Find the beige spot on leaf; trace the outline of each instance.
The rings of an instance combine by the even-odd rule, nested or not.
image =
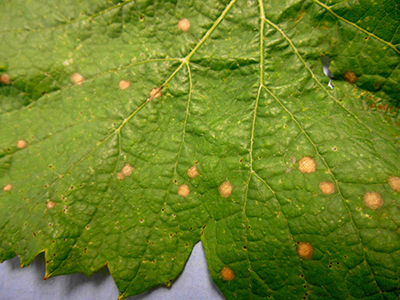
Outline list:
[[[300,242],[299,244],[298,242],[297,252],[300,258],[303,259],[307,260],[312,258],[313,253],[313,249],[310,243],[306,242]]]
[[[319,187],[322,193],[325,194],[333,194],[335,191],[335,187],[333,183],[328,181],[322,181],[319,185]]]
[[[56,203],[51,201],[48,201],[47,204],[47,209],[53,209],[56,205]]]
[[[122,175],[125,176],[130,176],[132,174],[133,168],[130,164],[125,164],[122,169],[121,172]]]
[[[352,84],[356,82],[357,81],[357,77],[353,71],[348,71],[343,74],[343,79],[348,82]]]
[[[84,80],[84,78],[81,74],[77,73],[75,73],[71,75],[71,79],[74,84],[76,84],[81,85]]]
[[[388,178],[388,182],[390,186],[394,191],[399,192],[400,192],[400,177],[398,177],[392,176]]]
[[[220,272],[222,279],[227,280],[225,281],[230,281],[234,279],[235,275],[233,271],[230,267],[226,266],[222,268]]]
[[[310,173],[315,172],[316,168],[316,164],[313,158],[309,157],[303,157],[299,162],[299,170],[303,173]]]
[[[220,185],[218,189],[222,197],[227,198],[231,195],[233,187],[229,181],[225,181]]]
[[[5,84],[10,84],[11,82],[9,76],[6,74],[2,74],[0,77],[0,83]]]
[[[127,89],[130,85],[130,82],[125,80],[121,80],[119,83],[119,88],[123,90]]]
[[[124,175],[122,173],[118,173],[117,175],[117,179],[121,181],[124,179]]]
[[[177,191],[179,195],[183,197],[187,197],[189,195],[190,191],[189,187],[185,184],[179,186]]]
[[[190,29],[190,25],[191,25],[189,20],[185,18],[180,20],[179,19],[178,26],[179,30],[186,32]]]
[[[12,189],[12,185],[10,184],[6,184],[8,185],[4,186],[3,190],[6,192],[8,192]]]
[[[21,140],[17,141],[17,145],[16,143],[17,148],[22,149],[26,147],[27,146],[27,142],[23,140]]]
[[[364,204],[369,208],[373,210],[375,210],[379,208],[383,205],[383,200],[379,193],[375,192],[368,192],[364,195],[363,200]]]
[[[187,172],[189,177],[191,178],[195,178],[199,173],[195,164],[194,166],[190,167],[192,168],[189,168]]]
[[[150,99],[157,98],[162,96],[161,89],[162,88],[154,88],[156,89],[152,89],[150,93]]]

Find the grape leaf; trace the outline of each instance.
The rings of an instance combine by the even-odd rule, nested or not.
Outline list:
[[[400,10],[397,1],[242,1],[118,1],[114,0],[66,1],[17,1],[0,2],[0,125],[2,132],[0,139],[0,261],[19,255],[22,268],[28,266],[39,253],[45,252],[47,277],[82,272],[89,276],[107,264],[123,299],[143,292],[157,285],[169,286],[180,273],[196,242],[203,241],[211,277],[227,299],[328,299],[398,299],[400,292],[400,240],[398,230],[400,222],[399,119]],[[329,80],[322,72],[321,58],[330,58],[334,89],[328,87]]]

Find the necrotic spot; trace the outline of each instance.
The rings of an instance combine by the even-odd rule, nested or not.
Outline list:
[[[17,148],[22,149],[26,147],[27,146],[27,142],[23,140],[21,140],[17,141],[17,145],[16,143]]]
[[[398,177],[392,176],[388,178],[388,182],[390,186],[394,191],[399,192],[400,192],[400,177]]]
[[[179,186],[177,191],[179,195],[183,197],[187,197],[189,195],[190,191],[189,187],[185,184]]]
[[[188,19],[184,18],[184,19],[179,20],[178,25],[179,30],[186,32],[190,29],[190,23]]]
[[[56,203],[51,201],[48,201],[46,205],[47,207],[47,209],[53,209],[56,205]]]
[[[297,252],[298,254],[301,259],[303,259],[307,260],[312,258],[313,253],[313,249],[310,243],[306,242],[300,242],[298,243]]]
[[[187,172],[189,177],[192,178],[194,178],[199,174],[197,168],[195,164],[194,167],[193,165],[190,169],[189,168]]]
[[[130,82],[125,80],[121,80],[119,83],[119,88],[123,90],[128,88],[130,86]]]
[[[71,75],[71,79],[74,84],[76,84],[81,85],[84,80],[84,78],[81,74],[77,73],[75,73]]]
[[[222,197],[227,198],[231,195],[233,187],[229,181],[225,181],[220,185],[218,189]]]
[[[357,81],[357,77],[353,71],[348,71],[343,74],[343,79],[348,82],[352,84],[356,82]]]
[[[363,200],[364,204],[369,208],[373,210],[375,210],[379,208],[383,205],[383,200],[379,193],[375,192],[368,192],[364,195]]]
[[[132,174],[133,168],[130,164],[125,164],[122,169],[121,172],[122,175],[125,176],[130,176]]]
[[[5,185],[3,189],[5,192],[9,192],[12,188],[12,185],[10,184],[6,184],[8,185]]]
[[[9,76],[6,74],[2,74],[0,77],[0,83],[5,84],[10,84],[11,82]]]
[[[222,279],[227,280],[225,281],[230,281],[234,279],[235,275],[233,271],[230,267],[226,266],[222,268],[220,272]]]
[[[316,164],[313,158],[309,157],[303,157],[299,162],[299,170],[303,173],[310,173],[315,172],[316,168]]]
[[[335,191],[335,187],[333,183],[328,181],[322,181],[319,185],[319,187],[322,193],[325,194],[333,194]]]

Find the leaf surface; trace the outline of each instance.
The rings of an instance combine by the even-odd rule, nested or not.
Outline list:
[[[93,0],[81,2],[3,1],[0,5],[0,82],[0,187],[0,259],[4,261],[18,255],[22,266],[28,266],[39,253],[45,251],[47,277],[82,272],[89,276],[106,264],[120,291],[120,299],[141,293],[159,284],[169,286],[182,270],[196,242],[203,241],[211,276],[227,299],[299,299],[304,297],[314,299],[397,299],[399,295],[400,240],[398,232],[400,220],[399,121],[397,116],[399,103],[400,23],[398,3],[385,1],[191,1],[107,1]],[[327,86],[329,79],[323,75],[320,57],[330,56],[334,90]],[[177,22],[185,18],[190,22],[190,29],[184,32]],[[199,175],[188,172],[195,165]]]

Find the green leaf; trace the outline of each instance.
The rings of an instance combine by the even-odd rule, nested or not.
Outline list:
[[[227,299],[297,299],[309,297],[313,299],[399,299],[400,238],[398,230],[400,222],[400,149],[398,107],[400,103],[400,9],[396,1],[243,1],[101,1],[15,1],[0,2],[0,129],[0,187],[0,261],[19,255],[22,267],[28,266],[39,253],[46,252],[46,277],[82,272],[89,276],[106,264],[120,291],[120,299],[141,293],[159,284],[169,286],[182,270],[196,242],[203,241],[211,277]],[[334,90],[327,86],[329,79],[323,75],[320,57],[330,56]]]

